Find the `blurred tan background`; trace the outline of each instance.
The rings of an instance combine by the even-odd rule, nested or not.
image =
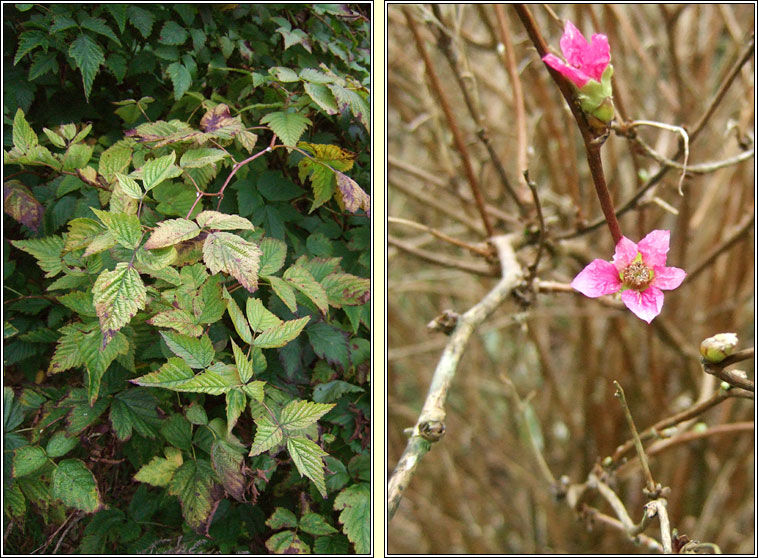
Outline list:
[[[619,219],[625,235],[636,241],[655,228],[672,230],[668,265],[684,268],[691,276],[681,288],[667,293],[661,314],[649,326],[630,313],[569,292],[540,293],[529,307],[510,299],[474,334],[463,357],[447,403],[447,434],[423,459],[388,529],[388,553],[646,553],[622,532],[577,514],[551,494],[529,449],[530,432],[555,477],[583,483],[593,466],[631,437],[611,381],[620,381],[639,431],[712,395],[719,383],[702,372],[698,350],[701,340],[718,332],[737,332],[741,349],[754,346],[754,157],[744,156],[753,148],[755,64],[750,55],[711,114],[712,100],[748,47],[754,30],[754,5],[529,5],[545,41],[558,54],[563,19],[572,20],[584,34],[606,33],[611,47],[617,120],[651,120],[692,130],[704,122],[690,146],[689,166],[744,157],[743,161],[688,176],[678,194],[679,171],[671,170]],[[502,17],[489,5],[389,5],[388,10],[388,297],[388,476],[392,472],[408,440],[403,431],[415,423],[447,336],[427,331],[426,324],[447,308],[464,313],[495,284],[482,257],[422,230],[419,223],[475,247],[487,239],[452,134],[410,30],[406,12],[412,18],[454,113],[497,234],[515,231],[534,241],[538,228],[530,193],[520,174],[525,160],[540,197],[549,239],[536,277],[566,284],[593,258],[611,259],[614,249],[605,224],[576,235],[601,217],[577,126],[510,4],[502,7]],[[690,432],[717,427],[717,431],[666,447],[650,456],[653,478],[671,489],[668,504],[672,526],[691,538],[716,543],[726,553],[754,553],[754,401],[732,397],[689,424]],[[617,209],[633,198],[661,166],[630,140],[612,133],[603,149],[605,175]],[[613,486],[635,522],[642,516],[644,477],[632,463],[613,478]],[[637,135],[663,157],[675,156],[680,135],[668,130],[640,126]],[[524,211],[520,212],[479,132],[482,127]],[[418,251],[483,269],[480,273],[419,258]],[[525,265],[535,260],[534,242],[518,253]],[[593,495],[588,504],[613,516],[607,503]],[[752,359],[738,365],[754,378]],[[657,522],[644,533],[660,539]],[[512,48],[502,48],[504,31]],[[467,89],[468,105],[458,81]]]

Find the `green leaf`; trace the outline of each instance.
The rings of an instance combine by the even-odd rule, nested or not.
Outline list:
[[[121,141],[106,149],[100,156],[98,166],[98,171],[109,183],[117,176],[122,187],[126,192],[125,182],[134,180],[129,176],[127,181],[122,180],[121,177],[126,175],[120,174],[127,170],[131,161],[133,150],[129,145],[124,145]],[[141,190],[138,186],[136,189],[141,195]]]
[[[315,539],[313,549],[315,554],[328,555],[341,555],[350,553],[349,543],[347,539],[344,535],[334,535],[332,536],[320,536]]]
[[[297,337],[310,319],[310,315],[305,317],[293,320],[287,321],[266,330],[257,337],[253,342],[253,346],[263,349],[282,347]]]
[[[26,499],[22,491],[18,482],[16,482],[4,490],[3,499],[4,513],[12,519],[23,519],[26,513]]]
[[[231,340],[233,353],[238,372],[241,382],[247,384],[253,376],[253,365],[242,350]]]
[[[281,324],[282,320],[265,308],[260,300],[255,298],[248,298],[246,305],[246,313],[251,329],[256,332],[261,332]]]
[[[177,469],[182,465],[183,461],[181,450],[170,446],[163,449],[167,458],[157,457],[153,457],[149,463],[141,467],[139,471],[135,474],[134,479],[157,487],[162,487],[168,485]]]
[[[173,245],[183,241],[191,239],[199,235],[201,231],[195,222],[182,218],[177,219],[171,219],[158,223],[151,236],[145,244],[145,248],[149,250]]]
[[[110,338],[96,329],[84,335],[79,346],[79,350],[88,373],[88,393],[90,406],[97,400],[101,380],[110,365],[118,355],[127,353],[129,349],[129,343],[124,335],[118,331]]]
[[[288,432],[304,429],[314,423],[333,408],[336,404],[325,404],[317,403],[301,400],[297,400],[289,403],[282,409],[279,422],[282,427]]]
[[[148,438],[154,438],[160,421],[157,414],[157,400],[146,390],[138,388],[134,388],[116,393],[111,403],[110,420],[117,438],[123,442],[130,438],[134,429],[141,435]]]
[[[313,400],[321,403],[337,401],[342,396],[349,393],[358,393],[366,391],[360,387],[341,380],[334,380],[329,382],[317,385],[313,391]]]
[[[64,431],[59,431],[54,433],[48,442],[46,448],[46,452],[49,457],[61,457],[80,444],[80,441],[78,437],[68,437]]]
[[[336,101],[331,91],[324,85],[305,82],[304,87],[305,91],[314,103],[320,107],[327,115],[335,115],[339,113]]]
[[[328,87],[332,92],[338,103],[340,109],[349,109],[353,116],[361,122],[370,134],[370,108],[368,103],[358,92],[348,89],[336,84],[329,84]]]
[[[110,231],[118,244],[132,250],[138,247],[142,236],[141,225],[139,219],[136,215],[131,215],[124,213],[115,213],[103,211],[95,208],[90,208],[91,210]]]
[[[25,118],[24,112],[19,108],[16,112],[13,123],[12,137],[14,146],[23,153],[27,152],[33,147],[37,146],[39,143],[38,137]]]
[[[137,29],[139,30],[145,40],[149,37],[154,21],[154,17],[151,12],[133,5],[128,7],[128,14],[130,23]]]
[[[312,301],[323,315],[328,312],[328,300],[326,292],[324,289],[305,268],[296,265],[287,269],[283,275],[283,278]]]
[[[253,341],[252,335],[249,327],[244,315],[235,301],[224,287],[223,290],[223,296],[226,301],[226,307],[235,328],[241,339],[246,343],[250,345]]]
[[[143,196],[142,189],[136,181],[129,176],[116,172],[115,175],[124,193],[129,197],[133,199],[140,200]],[[101,164],[102,162],[102,156],[101,158]]]
[[[107,37],[114,41],[117,45],[121,46],[121,42],[104,20],[100,18],[88,16],[81,20],[81,26],[84,28]]]
[[[24,412],[18,401],[14,396],[13,389],[7,386],[3,390],[3,424],[4,432],[8,433],[12,431],[23,422],[24,416]]]
[[[223,271],[232,275],[250,292],[254,292],[257,288],[259,261],[261,253],[259,248],[253,243],[248,242],[235,234],[220,232],[213,232],[208,235],[203,245],[203,258],[210,271],[214,274]]]
[[[176,152],[172,151],[170,155],[160,157],[147,161],[142,168],[142,178],[145,191],[149,191],[168,179],[174,178],[182,174],[182,170],[174,164],[176,157]]]
[[[89,95],[91,91],[93,82],[100,66],[104,63],[105,59],[102,49],[89,35],[82,33],[70,46],[68,53],[75,61],[82,74],[83,83],[87,102],[89,102]]]
[[[128,323],[137,312],[145,307],[146,301],[146,289],[138,272],[127,263],[123,262],[117,264],[113,271],[103,271],[96,280],[92,290],[94,297],[95,309],[98,316],[104,341],[106,345],[119,329]]]
[[[334,80],[334,78],[322,72],[313,68],[305,68],[300,71],[300,79],[312,83],[319,84],[323,84],[332,83]]]
[[[183,168],[198,168],[213,164],[228,157],[228,154],[224,151],[220,149],[210,148],[200,148],[196,149],[189,149],[182,155],[179,166]]]
[[[267,276],[266,279],[270,282],[271,286],[276,294],[292,312],[296,312],[297,308],[295,292],[288,282],[276,276]]]
[[[290,510],[280,507],[276,507],[273,514],[266,520],[265,524],[270,528],[276,530],[284,528],[297,528],[298,524],[296,515]]]
[[[161,426],[160,431],[163,437],[173,446],[184,451],[190,451],[192,446],[192,426],[181,414],[172,414],[169,418],[164,421]]]
[[[168,311],[160,312],[146,322],[150,324],[159,327],[165,327],[173,329],[182,334],[194,337],[200,337],[203,332],[203,327],[197,324],[195,318],[182,309],[173,309]]]
[[[342,510],[338,519],[343,525],[343,531],[354,545],[356,554],[370,554],[370,549],[371,512],[370,499],[370,487],[368,483],[353,484],[342,491],[336,498],[334,506],[335,510]]]
[[[305,476],[312,480],[323,498],[327,498],[324,476],[324,469],[322,457],[328,454],[321,449],[317,444],[307,438],[294,436],[287,439],[287,449],[301,476]]]
[[[73,291],[59,297],[58,298],[58,302],[77,313],[85,317],[96,317],[92,292]]]
[[[160,387],[166,389],[173,389],[174,387],[183,385],[189,380],[194,379],[194,372],[182,358],[172,357],[158,370],[130,381],[141,386],[156,387]]]
[[[183,44],[189,36],[189,33],[180,25],[173,21],[167,21],[161,30],[159,38],[159,42],[166,45],[172,45],[177,46]]]
[[[178,333],[170,332],[160,332],[170,350],[179,357],[183,359],[191,368],[208,368],[213,360],[215,353],[213,346],[208,336],[204,335],[199,339]]]
[[[33,473],[43,466],[47,461],[47,456],[44,449],[39,446],[26,445],[18,448],[13,452],[12,474],[14,478],[21,477]]]
[[[261,275],[271,275],[277,272],[284,264],[286,258],[287,246],[285,242],[278,239],[266,237],[260,241],[259,246],[262,252],[260,260],[261,267],[259,273]]]
[[[88,247],[96,236],[105,231],[105,227],[95,220],[87,218],[77,218],[69,221],[69,227],[65,245],[65,252],[73,251]]]
[[[321,283],[326,292],[330,305],[334,307],[340,308],[344,305],[349,306],[355,306],[364,304],[369,300],[370,294],[370,279],[358,277],[350,274],[340,273],[333,273],[324,278]]]
[[[283,439],[283,431],[278,425],[274,424],[268,416],[264,416],[255,419],[256,429],[254,440],[249,455],[254,456],[270,449],[280,444]]]
[[[14,67],[22,59],[24,55],[41,46],[42,46],[46,52],[49,44],[49,36],[46,31],[36,30],[29,30],[21,33],[18,37],[18,49],[13,62]]]
[[[240,502],[244,502],[245,482],[245,477],[241,469],[243,460],[243,454],[240,449],[224,440],[216,438],[211,446],[210,453],[212,466],[228,494]]]
[[[260,121],[263,124],[268,124],[272,130],[281,140],[284,145],[289,146],[295,146],[308,125],[313,123],[306,117],[297,113],[283,112],[272,112],[264,116]]]
[[[11,241],[12,245],[17,248],[32,255],[36,259],[39,266],[42,270],[46,272],[45,277],[53,277],[62,271],[62,266],[61,255],[64,243],[62,237],[57,235],[42,238],[16,241]]]
[[[259,402],[263,402],[264,398],[264,387],[266,382],[260,381],[255,381],[244,384],[241,389],[250,397],[254,400]]]
[[[59,462],[52,475],[52,497],[60,499],[65,505],[88,513],[92,513],[100,509],[103,505],[94,476],[81,460],[68,459]]]
[[[226,406],[227,428],[227,433],[230,433],[247,405],[247,398],[244,392],[239,389],[232,389],[226,393]]]
[[[311,550],[307,544],[300,539],[297,533],[291,530],[286,530],[274,534],[266,540],[265,545],[271,554],[311,554]]]
[[[93,146],[79,143],[80,144],[71,144],[68,148],[63,160],[63,168],[64,170],[73,172],[79,170],[84,170],[92,156],[93,150]],[[94,169],[92,169],[93,175],[94,173]]]
[[[66,148],[66,142],[64,138],[57,133],[43,126],[43,131],[48,138],[54,146],[61,148]]]
[[[187,461],[177,470],[169,484],[169,492],[179,498],[184,518],[191,527],[198,530],[210,519],[212,508],[212,502],[211,489],[214,483],[214,475],[210,463],[203,458],[196,461]]]
[[[339,532],[335,528],[328,523],[323,516],[317,513],[313,513],[311,512],[304,515],[300,520],[299,525],[300,529],[312,535],[321,536],[333,534]]]
[[[188,69],[181,62],[173,62],[166,68],[166,72],[172,81],[174,89],[174,98],[176,101],[180,100],[185,93],[189,90],[192,82],[192,78]]]
[[[344,332],[324,322],[313,323],[306,331],[310,342],[317,356],[326,360],[332,365],[339,364],[343,369],[347,369],[350,363],[349,356],[349,350],[348,335]]]
[[[208,419],[207,414],[202,404],[201,404],[196,401],[191,403],[189,407],[186,408],[185,416],[190,423],[196,425],[208,425]]]
[[[196,220],[200,227],[219,230],[235,230],[240,229],[251,230],[255,230],[253,225],[248,219],[235,215],[230,215],[222,213],[216,211],[206,210],[197,215]]]

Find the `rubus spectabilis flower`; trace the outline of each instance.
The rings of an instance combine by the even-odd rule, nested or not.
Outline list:
[[[577,89],[577,97],[583,111],[605,124],[609,124],[614,116],[611,81],[613,67],[610,63],[611,55],[607,37],[602,34],[593,34],[589,42],[572,22],[567,21],[560,41],[560,45],[565,61],[552,53],[545,55],[542,59],[545,63],[571,81]]]
[[[621,291],[621,298],[628,309],[641,319],[649,323],[660,313],[664,299],[663,290],[672,290],[680,286],[686,275],[684,270],[674,267],[666,267],[666,262],[669,245],[670,232],[666,230],[653,230],[637,244],[623,236],[617,243],[612,262],[595,259],[578,274],[571,283],[572,287],[586,296],[593,298]]]

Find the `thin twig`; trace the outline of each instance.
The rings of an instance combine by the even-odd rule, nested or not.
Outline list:
[[[624,392],[619,382],[614,380],[614,384],[616,388],[616,395],[620,401],[630,430],[632,434],[632,438],[644,471],[648,492],[652,494],[655,490],[656,486],[649,468],[644,448],[641,441],[632,417],[631,412],[625,398]]]
[[[496,276],[497,274],[494,268],[490,266],[476,262],[471,262],[414,247],[410,244],[388,234],[387,240],[389,245],[395,246],[403,251],[429,262],[446,267],[459,269],[482,276]]]
[[[510,295],[512,291],[520,282],[523,274],[513,249],[514,235],[494,237],[490,240],[497,249],[502,272],[502,277],[495,287],[478,303],[459,318],[458,323],[441,356],[431,382],[428,394],[417,422],[413,429],[407,446],[389,480],[388,489],[388,521],[392,519],[421,458],[428,452],[433,442],[439,441],[444,434],[446,413],[445,406],[447,395],[457,370],[459,362],[471,336],[477,327],[487,319]]]
[[[413,16],[408,9],[404,7],[403,12],[409,28],[413,34],[417,49],[424,62],[427,74],[445,115],[455,143],[463,164],[465,173],[471,188],[474,199],[488,237],[494,236],[494,231],[486,211],[483,197],[475,174],[473,169],[464,138],[457,123],[457,120],[442,87],[431,60],[427,52]]]
[[[754,212],[750,210],[735,227],[733,231],[722,241],[718,245],[711,249],[707,255],[697,264],[692,267],[692,269],[685,278],[684,283],[690,283],[712,264],[720,255],[728,250],[745,235],[752,231],[755,218]]]
[[[456,246],[464,248],[475,254],[488,258],[493,254],[486,248],[470,244],[466,242],[450,236],[442,232],[423,224],[413,221],[401,218],[393,217],[388,217],[388,223],[394,223],[406,225],[416,229],[425,231],[442,240]]]
[[[530,179],[528,169],[523,171],[523,174],[525,181],[532,193],[538,217],[540,230],[538,242],[538,250],[534,261],[529,267],[529,276],[526,282],[531,285],[536,275],[539,264],[543,251],[545,240],[545,224],[540,201],[536,186]]]

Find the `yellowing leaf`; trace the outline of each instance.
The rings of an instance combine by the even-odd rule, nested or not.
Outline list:
[[[253,376],[253,366],[250,360],[246,356],[244,352],[231,340],[233,354],[241,382],[246,384]]]
[[[334,508],[342,511],[338,519],[343,525],[343,529],[348,538],[354,545],[356,554],[370,554],[370,534],[371,524],[370,487],[368,483],[361,483],[352,485],[341,491],[335,501]]]
[[[296,265],[287,269],[283,275],[283,278],[312,301],[323,314],[326,314],[328,310],[328,300],[326,292],[324,289],[305,268]]]
[[[280,139],[285,146],[295,146],[302,135],[306,128],[312,122],[306,117],[297,113],[285,112],[272,112],[264,116],[260,121],[263,124],[269,124],[270,128]]]
[[[248,298],[246,305],[246,314],[251,328],[257,332],[261,332],[265,330],[278,325],[282,323],[282,320],[265,308],[260,300],[255,298]]]
[[[252,334],[244,315],[235,301],[224,287],[223,290],[223,296],[226,301],[227,310],[232,320],[235,329],[245,343],[252,344]]]
[[[257,245],[249,242],[234,234],[221,232],[214,232],[209,234],[203,245],[203,258],[210,271],[214,274],[223,271],[230,274],[238,280],[242,286],[250,292],[254,292],[257,288],[259,263],[261,252]]]
[[[283,441],[283,433],[281,428],[272,422],[268,416],[263,416],[255,420],[256,427],[256,431],[253,443],[249,455],[253,456],[257,455],[274,447]]]
[[[117,264],[113,271],[103,271],[96,280],[92,290],[94,297],[95,309],[98,316],[105,345],[119,329],[128,323],[137,312],[145,307],[146,301],[146,290],[138,272],[127,263],[123,262]]]
[[[354,213],[363,208],[370,217],[370,198],[362,188],[352,179],[339,171],[336,176],[337,186],[337,200],[341,207],[350,212]]]
[[[100,495],[94,476],[81,460],[75,459],[65,459],[58,463],[52,474],[52,497],[60,499],[66,505],[91,514],[101,508],[103,504]]]
[[[200,234],[201,230],[195,222],[185,219],[180,218],[168,220],[158,223],[151,236],[145,244],[145,248],[149,250],[170,246],[195,237]]]
[[[215,354],[211,341],[206,334],[199,339],[178,333],[170,332],[160,332],[170,350],[185,361],[191,368],[205,368],[209,367]]]
[[[285,280],[275,276],[269,276],[265,278],[270,282],[271,286],[276,294],[293,313],[297,310],[296,298],[294,290]]]
[[[157,487],[167,486],[176,471],[183,464],[183,458],[180,450],[169,446],[164,449],[168,458],[164,458],[157,456],[152,458],[150,462],[142,466],[139,471],[135,474],[134,479]]]
[[[231,433],[231,431],[236,424],[240,416],[244,410],[247,404],[247,398],[244,392],[237,388],[236,388],[226,392],[226,404],[227,426],[227,433]]]
[[[105,225],[112,234],[115,241],[126,248],[133,249],[137,248],[142,236],[141,227],[139,219],[136,215],[130,215],[123,213],[116,213],[103,211],[95,208],[90,208],[95,214]]]
[[[294,320],[287,321],[266,330],[253,341],[254,346],[262,349],[282,347],[297,337],[310,319],[310,315]]]
[[[165,180],[182,175],[182,170],[175,165],[176,154],[173,150],[171,154],[147,161],[142,168],[142,178],[145,191],[148,191],[157,186]]]
[[[159,327],[167,327],[175,330],[180,333],[194,337],[198,337],[202,335],[203,329],[200,325],[196,324],[194,318],[188,313],[180,309],[175,309],[158,313],[146,322]]]
[[[286,430],[291,431],[303,429],[314,423],[333,408],[336,404],[324,404],[301,400],[296,400],[287,404],[282,410],[280,416],[280,425]]]
[[[324,474],[323,456],[328,455],[315,443],[307,438],[294,436],[287,439],[287,449],[300,474],[309,478],[313,481],[323,498],[327,497]]]
[[[197,215],[196,220],[201,227],[219,230],[235,230],[239,229],[254,230],[254,226],[248,219],[235,215],[230,215],[215,211],[210,210],[206,210]]]

